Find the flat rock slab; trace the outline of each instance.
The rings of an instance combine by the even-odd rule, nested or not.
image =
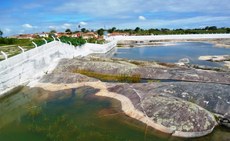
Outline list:
[[[40,81],[40,82],[45,83],[55,83],[53,84],[68,83],[66,84],[70,83],[85,82],[90,82],[88,81],[93,82],[97,81],[99,80],[89,77],[87,77],[87,76],[76,73],[64,72],[55,72],[48,74],[43,77]]]
[[[230,85],[213,84],[205,83],[183,82],[162,82],[158,83],[150,83],[128,84],[107,84],[109,88],[110,91],[116,92],[124,95],[128,97],[132,100],[134,105],[137,105],[136,109],[137,108],[139,107],[136,101],[138,100],[133,100],[133,94],[136,94],[140,100],[142,100],[149,96],[149,95],[158,96],[174,97],[182,99],[186,101],[194,103],[214,113],[220,114],[230,119]],[[142,109],[138,108],[140,109],[138,110],[144,110]],[[132,95],[132,97],[130,96],[128,95]]]
[[[107,83],[108,90],[125,96],[129,98],[136,109],[144,113],[145,115],[156,123],[164,126],[175,132],[175,134],[185,133],[189,136],[197,136],[198,133],[202,135],[206,134],[211,132],[216,125],[215,117],[210,112],[199,106],[195,104],[173,96],[170,94],[156,93],[156,87],[155,83],[147,84],[126,84],[128,83],[120,84],[115,84]]]
[[[164,126],[176,131],[189,132],[200,132],[204,131],[211,130],[215,127],[216,123],[214,118],[213,115],[204,109],[194,104],[184,101],[180,99],[169,97],[171,98],[160,96],[152,96],[148,95],[150,96],[145,97],[142,102],[142,105],[147,116],[157,123]]]
[[[173,66],[173,65],[168,66],[160,65],[156,63],[152,62],[145,62],[144,64],[142,60],[142,62],[126,60],[107,59],[93,58],[78,58],[74,59],[70,59],[72,60],[64,59],[62,60],[59,65],[55,70],[55,71],[62,72],[72,72],[75,70],[88,70],[99,73],[104,74],[113,74],[117,75],[124,74],[130,75],[133,74],[140,74],[141,78],[148,79],[155,79],[174,80],[185,81],[200,82],[211,83],[226,84],[230,84],[230,73],[228,72],[222,72],[202,70],[195,69],[184,67]]]
[[[228,61],[230,60],[230,55],[217,55],[213,56],[201,56],[197,59],[202,60],[215,62],[219,62]]]

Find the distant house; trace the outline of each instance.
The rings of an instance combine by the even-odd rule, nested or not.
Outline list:
[[[82,34],[82,32],[76,32],[78,33],[74,33],[70,36],[72,37],[76,37],[76,38],[81,36]]]
[[[39,35],[35,34],[21,34],[17,36],[16,37],[16,38],[21,39],[33,39],[37,37]]]
[[[78,32],[73,34],[72,33],[71,37],[78,37],[82,36],[83,39],[96,38],[98,38],[98,35],[96,33],[92,32],[82,33],[84,32]]]
[[[83,34],[81,35],[83,38],[84,39],[94,38],[98,38],[98,35],[93,32],[89,32],[85,33],[81,33]]]
[[[71,37],[71,34],[66,32],[60,32],[55,34],[57,35],[55,36],[60,37],[64,36]]]
[[[124,33],[116,32],[112,32],[114,33],[109,33],[108,35],[109,37],[114,36],[128,36],[130,34],[128,33]]]
[[[44,37],[45,38],[49,37],[49,33],[42,32],[44,33],[39,33],[38,36],[40,37]]]

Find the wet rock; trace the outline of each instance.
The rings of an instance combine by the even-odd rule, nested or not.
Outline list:
[[[230,128],[230,118],[220,118],[219,123],[220,125],[225,126],[229,128]]]
[[[202,60],[215,62],[219,62],[228,61],[230,60],[230,55],[217,55],[213,56],[201,56],[197,59]]]

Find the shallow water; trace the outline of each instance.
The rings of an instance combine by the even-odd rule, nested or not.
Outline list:
[[[83,87],[76,89],[70,89],[62,91],[53,92],[45,91],[39,88],[35,88],[31,89],[25,88],[19,92],[0,99],[0,141],[68,141],[145,141],[214,141],[219,140],[226,141],[230,139],[230,134],[229,130],[222,128],[218,128],[211,134],[202,138],[188,139],[176,138],[150,128],[146,128],[146,125],[126,116],[120,109],[120,104],[118,101],[102,97],[98,97],[94,95],[98,90],[88,87]]]
[[[198,60],[199,55],[200,56],[211,55],[230,55],[230,49],[226,48],[224,48],[214,47],[213,44],[198,42],[182,42],[178,43],[174,44],[176,45],[164,46],[152,46],[144,47],[124,48],[118,48],[116,53],[115,53],[113,57],[124,58],[140,60],[156,61],[174,63],[178,62],[179,60],[183,58],[187,58],[189,59],[191,64],[206,65],[206,66],[217,67],[222,66],[222,64],[218,63],[211,62]]]

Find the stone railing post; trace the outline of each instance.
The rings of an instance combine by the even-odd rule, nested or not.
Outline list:
[[[21,48],[23,47],[18,46],[18,47],[22,52],[23,54],[25,51],[25,49]]]
[[[46,39],[44,38],[43,37],[43,42],[44,40],[46,45],[48,43]]]
[[[53,35],[52,37],[55,42],[56,40],[54,36]]]
[[[3,55],[6,61],[8,58],[8,56],[5,52],[1,51],[1,52]]]
[[[61,41],[59,37],[58,36],[57,38],[60,43]]]
[[[36,48],[37,48],[37,44],[32,41],[32,42],[35,47]]]

